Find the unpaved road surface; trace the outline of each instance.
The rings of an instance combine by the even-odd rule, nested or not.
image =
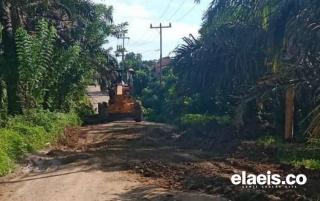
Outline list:
[[[250,143],[239,147],[235,150],[229,147],[230,143],[211,147],[209,150],[202,150],[198,145],[205,144],[208,140],[202,142],[188,136],[186,140],[183,134],[179,134],[178,130],[168,125],[148,122],[137,123],[129,121],[122,121],[112,123],[84,126],[72,132],[71,139],[66,145],[58,145],[50,149],[28,156],[26,160],[14,174],[0,179],[0,201],[7,201],[156,201],[223,201],[227,200],[260,201],[278,201],[282,200],[291,201],[317,200],[320,177],[318,171],[310,171],[270,162],[264,157],[266,150],[258,150]],[[279,189],[245,189],[240,186],[232,185],[229,178],[233,174],[242,171],[257,174],[268,172],[267,170],[284,175],[291,173],[296,174],[305,173],[308,177],[308,185],[298,187],[294,189],[283,188]],[[254,153],[253,159],[247,156]]]
[[[204,200],[227,200],[218,195],[210,195],[199,192],[182,192],[166,188],[162,184],[167,182],[155,178],[143,177],[143,175],[136,173],[135,169],[139,169],[138,165],[154,159],[165,159],[169,162],[178,160],[183,161],[193,160],[196,156],[190,155],[182,151],[176,151],[175,148],[165,144],[158,143],[165,138],[171,138],[173,129],[165,125],[145,122],[139,123],[125,121],[113,123],[87,126],[80,129],[77,144],[72,147],[57,146],[57,147],[28,157],[25,165],[13,175],[1,179],[0,186],[0,201],[102,201],[125,200]]]
[[[195,131],[180,131],[170,125],[146,122],[137,123],[130,121],[120,121],[111,123],[90,125],[75,129],[66,130],[64,136],[59,144],[47,150],[28,156],[15,173],[0,179],[0,201],[223,201],[227,200],[246,201],[303,201],[320,200],[320,175],[319,171],[308,170],[278,163],[272,159],[277,150],[256,146],[255,142],[240,142],[233,134],[232,130],[218,130],[216,135],[211,134],[202,135]],[[261,188],[247,189],[242,186],[231,185],[230,179],[231,175],[244,171],[255,174],[265,174],[268,170],[281,175],[306,173],[309,182],[303,186],[296,186],[296,188],[273,188],[269,189]],[[97,87],[92,87],[87,90],[93,104],[107,100],[107,96],[99,91]]]

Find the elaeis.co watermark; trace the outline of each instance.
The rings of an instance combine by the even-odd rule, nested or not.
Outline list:
[[[293,174],[289,174],[283,177],[281,175],[277,174],[272,174],[271,171],[267,171],[266,174],[261,174],[257,175],[253,174],[249,174],[245,171],[240,172],[242,173],[232,175],[230,179],[233,185],[241,185],[243,189],[244,188],[252,189],[259,188],[296,188],[299,186],[305,185],[307,183],[307,179],[306,175],[302,174],[295,175]]]

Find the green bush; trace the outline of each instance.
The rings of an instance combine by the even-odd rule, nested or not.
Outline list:
[[[259,138],[258,137],[257,144],[260,145],[267,146],[281,143],[282,141],[280,137],[271,135],[266,135],[264,136],[263,136]]]
[[[0,127],[2,127],[6,125],[7,121],[7,112],[4,110],[0,108]]]
[[[8,173],[12,170],[13,164],[12,160],[10,158],[5,151],[4,151],[0,149],[0,176],[2,176]]]
[[[80,100],[76,102],[76,104],[72,106],[72,110],[82,119],[83,119],[87,116],[95,114],[94,113],[94,112],[91,105],[89,98],[86,96],[85,96],[80,99]]]
[[[44,128],[46,132],[51,133],[59,133],[65,126],[70,125],[72,126],[80,124],[80,120],[76,114],[74,113],[60,113],[52,112],[45,110],[28,110],[24,115],[20,115],[12,118],[9,118],[8,123],[8,127],[14,127],[15,125],[23,123],[24,125],[31,126],[39,126]]]
[[[212,115],[194,114],[185,114],[180,118],[180,122],[181,126],[186,127],[194,127],[203,126],[220,125],[220,126],[229,124],[230,122],[230,117],[228,116],[218,116]]]
[[[292,164],[297,167],[301,167],[302,166],[308,169],[319,170],[320,170],[320,160],[312,159],[304,159],[300,160],[296,160],[292,161]]]
[[[28,147],[28,151],[32,151],[43,148],[44,144],[45,144],[53,140],[55,136],[49,135],[43,127],[39,126],[31,127],[28,125],[27,125],[20,122],[15,125],[11,126],[10,129],[11,129],[22,135],[27,143]]]
[[[23,135],[21,135],[17,132],[13,130],[8,129],[4,128],[6,129],[0,129],[0,150],[4,151],[10,158],[15,160],[20,159],[20,157],[28,151],[28,146]]]
[[[277,157],[280,162],[293,165],[298,167],[303,166],[306,168],[311,169],[320,169],[320,149],[317,147],[302,145],[298,145],[296,144],[292,145],[282,144],[278,144],[277,149],[278,149],[277,153]]]
[[[23,157],[26,153],[31,152],[43,148],[46,144],[55,142],[60,134],[63,133],[64,128],[68,126],[77,126],[81,123],[77,115],[73,113],[66,113],[68,114],[51,112],[43,110],[31,110],[22,115],[18,115],[14,117],[9,117],[6,127],[0,129],[0,176],[4,175],[12,170],[15,162]]]

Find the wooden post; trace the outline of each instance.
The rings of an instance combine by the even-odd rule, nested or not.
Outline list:
[[[285,133],[284,137],[286,141],[292,141],[294,136],[294,108],[295,90],[294,85],[290,85],[288,89],[286,91],[286,100],[285,108],[286,106],[285,117]]]

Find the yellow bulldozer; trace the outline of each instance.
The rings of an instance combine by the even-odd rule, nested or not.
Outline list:
[[[124,82],[122,78],[123,71],[119,70],[117,72],[118,77],[115,83],[108,88],[109,96],[109,102],[98,103],[98,112],[100,120],[108,121],[112,121],[131,118],[137,122],[141,122],[143,119],[143,115],[142,106],[141,102],[132,97],[133,85],[133,76],[134,72],[133,69],[129,69],[127,73],[127,83]]]

